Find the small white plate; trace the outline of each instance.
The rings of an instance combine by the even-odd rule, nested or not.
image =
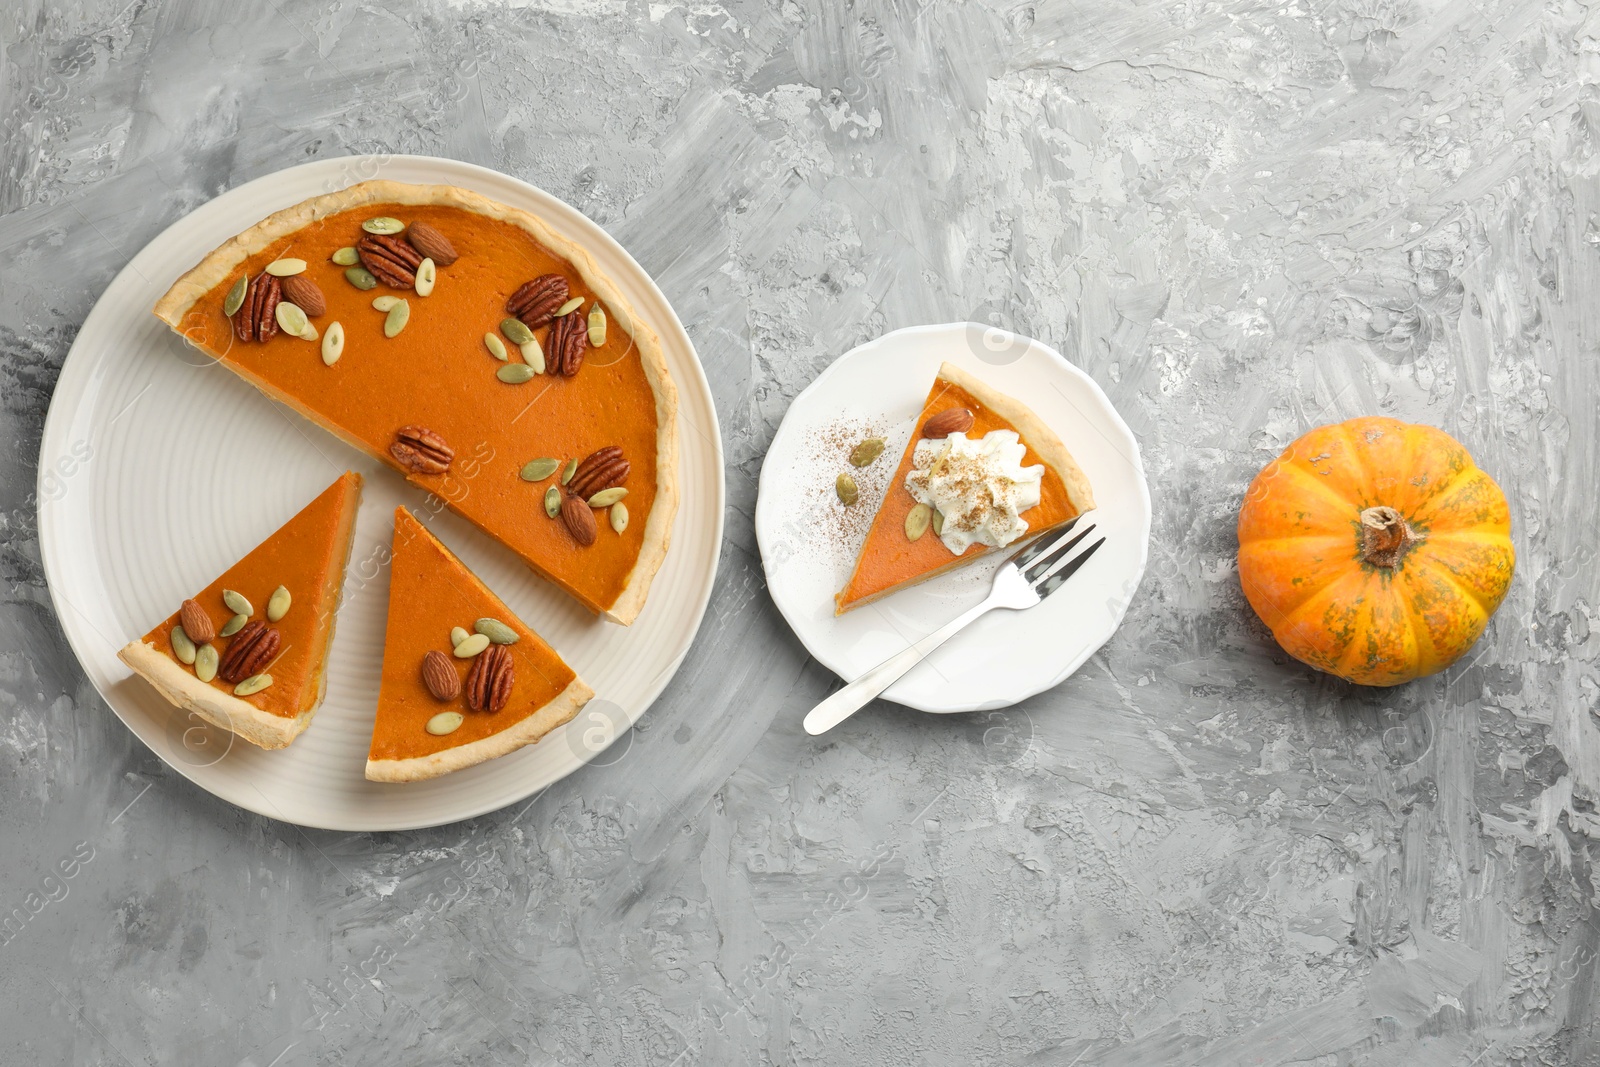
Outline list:
[[[710,391],[692,344],[667,301],[642,268],[601,228],[551,195],[514,178],[462,162],[425,157],[342,157],[290,168],[232,189],[179,220],[136,255],[97,302],[75,340],[55,389],[41,445],[38,492],[41,555],[59,622],[88,677],[122,721],[171,767],[220,798],[263,815],[302,825],[356,831],[404,829],[458,821],[517,802],[586,764],[622,758],[604,750],[636,721],[674,675],[701,621],[714,580],[721,540],[724,484],[720,436]],[[530,211],[586,247],[658,335],[680,394],[680,501],[669,553],[642,614],[630,628],[601,622],[465,521],[446,512],[430,518],[423,493],[183,344],[149,309],[177,277],[223,241],[279,208],[371,178],[461,186]],[[408,504],[528,625],[547,639],[598,693],[573,722],[514,754],[431,781],[396,786],[364,780],[382,655],[393,509]],[[327,695],[310,728],[286,750],[266,752],[177,712],[115,657],[119,647],[146,631],[273,531],[348,467],[364,473],[366,483],[328,667]]]
[[[950,713],[1006,707],[1059,684],[1110,638],[1125,612],[1145,569],[1152,510],[1137,441],[1097,384],[1053,349],[1037,341],[979,324],[963,323],[901,329],[844,354],[792,403],[773,441],[762,469],[755,523],[769,589],[781,612],[814,658],[849,681],[944,624],[987,595],[994,572],[1010,552],[988,553],[988,558],[835,618],[833,596],[847,580],[872,516],[876,512],[941,362],[950,361],[1027,404],[1058,433],[1091,481],[1098,508],[1087,516],[1107,542],[1064,587],[1029,612],[994,611],[978,620],[889,688],[883,698],[927,712]],[[877,434],[889,438],[881,458],[863,471],[849,465],[847,455],[857,441]],[[859,502],[847,509],[838,503],[833,483],[843,470],[857,477]]]

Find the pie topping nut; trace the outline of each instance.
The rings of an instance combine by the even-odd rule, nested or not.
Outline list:
[[[467,676],[466,691],[468,706],[475,711],[498,712],[504,708],[509,698],[514,682],[514,667],[509,647],[504,645],[492,645],[476,658]]]
[[[281,636],[278,630],[259,620],[252,620],[232,638],[218,668],[218,674],[225,682],[238,683],[261,672],[277,654],[281,643]]]
[[[400,428],[396,433],[396,440],[390,447],[390,453],[402,466],[414,472],[428,474],[443,474],[449,469],[454,457],[454,452],[439,434],[422,426],[411,425]]]
[[[427,222],[417,221],[411,223],[405,234],[407,241],[425,258],[432,259],[438,267],[448,267],[457,260],[458,254],[450,240],[438,229]]]
[[[446,702],[453,700],[459,695],[461,688],[460,677],[450,657],[437,650],[430,650],[424,658],[421,669],[424,682],[430,693],[437,701]]]
[[[507,301],[506,308],[508,313],[520,319],[530,328],[538,328],[551,322],[557,309],[568,300],[569,286],[566,278],[558,274],[545,274],[522,285]]]

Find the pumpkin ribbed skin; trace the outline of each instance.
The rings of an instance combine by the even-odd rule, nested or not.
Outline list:
[[[1238,517],[1239,574],[1245,597],[1285,650],[1306,664],[1362,685],[1393,686],[1446,668],[1477,640],[1507,591],[1514,567],[1509,508],[1502,492],[1456,440],[1438,429],[1370,416],[1318,428],[1297,439],[1253,480]]]

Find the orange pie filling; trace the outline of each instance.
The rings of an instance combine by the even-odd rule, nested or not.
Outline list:
[[[286,744],[304,728],[323,694],[326,655],[331,639],[360,496],[361,476],[348,471],[249,554],[123,652],[123,658],[180,707],[198,699],[197,712],[267,748]],[[285,721],[279,725],[256,719],[256,712]],[[160,657],[153,670],[148,655],[152,648]],[[185,673],[174,688],[173,667]],[[197,686],[208,686],[215,696],[209,697]]]
[[[450,205],[374,203],[318,217],[255,252],[204,293],[173,323],[177,331],[270,394],[396,469],[514,551],[524,562],[597,613],[617,605],[633,573],[658,491],[658,404],[633,336],[585,283],[580,272],[517,225]],[[559,479],[571,463],[613,448],[628,464],[620,476],[590,482],[612,490],[622,508],[593,508],[585,530],[546,510],[546,494],[569,495]],[[405,264],[385,282],[366,267],[372,255],[393,264],[362,243],[382,239],[414,258],[407,235],[421,229],[444,240],[451,254],[432,266],[432,285],[425,297]],[[507,303],[532,280],[556,275],[574,310],[531,331],[536,345],[519,344]],[[257,311],[256,288],[276,270],[294,270],[276,280],[275,295],[311,304],[302,335],[293,336],[275,313],[269,339],[241,339],[240,322]],[[532,481],[519,476],[538,459],[558,462],[554,472]],[[399,233],[369,234],[362,224],[378,217],[395,220]],[[582,359],[570,377],[559,370],[560,352],[577,349]],[[342,345],[335,354],[326,334],[342,330]]]
[[[570,719],[592,693],[553,649],[522,622],[404,507],[396,511],[387,624],[379,698],[366,777],[384,781],[411,781],[429,778],[523,747]]]
[[[932,386],[913,433],[865,539],[854,569],[843,589],[835,595],[837,615],[976,559],[990,548],[982,543],[972,543],[958,556],[930,529],[914,539],[907,533],[906,518],[918,502],[906,485],[906,476],[913,468],[917,444],[924,439],[924,428],[931,418],[963,408],[970,412],[973,420],[963,433],[973,441],[999,429],[1017,433],[1025,449],[1024,465],[1044,465],[1039,503],[1021,514],[1028,524],[1025,539],[1075,518],[1080,512],[1060,472],[1031,445],[1025,432],[964,386],[941,375]]]

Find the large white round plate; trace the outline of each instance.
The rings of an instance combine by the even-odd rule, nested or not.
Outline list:
[[[710,391],[692,344],[665,298],[638,264],[595,223],[538,188],[487,169],[441,158],[400,157],[334,159],[294,167],[235,188],[181,219],[143,249],[113,281],[84,323],[60,375],[43,435],[38,492],[41,553],[60,623],[89,678],[118,716],[156,753],[199,786],[240,807],[292,823],[343,830],[391,830],[449,823],[512,804],[594,760],[645,711],[677,669],[703,616],[719,557],[724,493],[721,443]],[[403,182],[452,184],[535,213],[587,248],[659,336],[680,394],[680,503],[668,556],[639,619],[629,628],[600,622],[465,521],[447,513],[430,517],[421,494],[384,466],[349,448],[181,342],[149,310],[175,279],[214,247],[275,210],[362,180],[379,177]],[[364,777],[383,646],[393,508],[406,503],[527,623],[548,640],[598,692],[575,721],[520,752],[432,781],[403,785],[371,784]],[[179,714],[114,654],[250,550],[348,467],[364,473],[366,485],[329,664],[326,699],[308,731],[285,750],[266,752]]]
[[[843,355],[794,400],[775,437],[762,468],[755,522],[769,589],[780,610],[813,657],[845,679],[852,679],[935,630],[987,595],[994,572],[1010,552],[989,553],[985,559],[835,618],[833,595],[843,586],[941,363],[948,360],[1028,405],[1059,435],[1091,481],[1098,508],[1088,517],[1106,537],[1105,545],[1064,587],[1029,612],[994,611],[979,619],[886,690],[884,698],[924,711],[946,713],[1006,707],[1062,682],[1110,638],[1120,622],[1145,569],[1152,508],[1136,439],[1097,384],[1048,345],[990,327],[965,323],[900,329]],[[874,434],[888,437],[882,457],[862,471],[850,466],[847,456],[855,442]],[[862,489],[857,503],[847,509],[838,503],[833,485],[839,472],[853,473]]]

